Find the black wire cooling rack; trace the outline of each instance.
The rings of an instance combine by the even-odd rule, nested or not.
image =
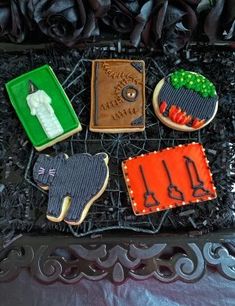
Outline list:
[[[105,47],[103,48],[91,48],[80,52],[76,50],[64,51],[54,49],[41,51],[27,51],[22,54],[5,54],[4,63],[8,60],[12,63],[1,68],[2,72],[0,78],[1,84],[18,75],[42,64],[49,63],[55,71],[69,97],[82,124],[83,130],[69,139],[57,144],[43,152],[54,155],[63,152],[72,155],[76,153],[87,152],[93,154],[100,152],[105,152],[109,154],[110,177],[108,187],[104,193],[92,206],[84,222],[79,227],[69,226],[64,223],[52,223],[45,218],[47,202],[47,194],[38,188],[32,178],[32,167],[39,153],[32,149],[13,111],[9,105],[5,92],[0,93],[3,100],[0,111],[6,115],[1,123],[0,143],[2,148],[4,165],[1,169],[3,179],[0,207],[0,226],[5,236],[11,236],[16,232],[39,232],[70,231],[77,237],[113,229],[129,229],[140,232],[151,233],[156,233],[160,230],[165,231],[182,230],[186,228],[191,230],[206,231],[221,227],[230,227],[234,225],[234,215],[235,210],[232,190],[233,180],[232,168],[235,148],[232,143],[235,125],[232,120],[235,113],[233,104],[234,94],[224,80],[220,83],[221,78],[220,67],[225,67],[222,60],[227,57],[227,62],[234,60],[229,52],[224,52],[222,58],[215,53],[210,54],[197,51],[188,51],[179,58],[171,58],[130,49],[120,53],[116,50]],[[189,142],[202,142],[207,150],[219,196],[217,200],[175,209],[144,216],[135,216],[132,211],[130,201],[127,194],[121,168],[121,162],[129,157]],[[146,130],[139,133],[117,134],[106,134],[89,132],[91,62],[92,58],[121,58],[144,59],[146,63]],[[158,81],[178,66],[203,73],[216,83],[219,94],[225,94],[220,110],[214,122],[200,132],[186,133],[178,132],[170,129],[161,124],[155,115],[152,106],[152,94],[155,86]],[[20,61],[20,67],[11,72],[9,66]],[[228,115],[229,121],[224,120]]]

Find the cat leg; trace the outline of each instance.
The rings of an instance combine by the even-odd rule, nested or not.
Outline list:
[[[75,196],[71,198],[71,203],[64,221],[70,224],[77,224],[81,219],[82,214],[85,212],[87,213],[89,209],[90,208],[86,209],[87,203],[84,199],[80,199],[82,198],[78,196]]]
[[[71,198],[71,204],[67,214],[64,220],[66,222],[69,224],[78,226],[82,223],[86,216],[91,206],[95,201],[95,200],[99,198],[105,190],[106,186],[107,186],[109,177],[109,173],[107,164],[108,160],[108,155],[104,153],[105,154],[100,154],[96,155],[91,165],[89,165],[83,175],[78,186],[77,190],[73,190],[74,194]],[[96,158],[101,159],[101,163],[98,159],[98,165]]]
[[[71,198],[67,196],[63,196],[59,194],[58,193],[58,189],[57,192],[53,192],[51,189],[49,192],[48,206],[47,211],[47,217],[50,221],[57,222],[61,222],[64,218],[67,213],[71,200]]]
[[[71,199],[71,203],[64,221],[69,224],[78,226],[79,225],[83,222],[91,206],[95,201],[97,199],[103,194],[108,183],[108,180],[109,176],[107,175],[106,177],[103,185],[98,191],[95,195],[91,193],[90,198],[88,192],[86,196],[83,196],[79,195],[75,196]]]

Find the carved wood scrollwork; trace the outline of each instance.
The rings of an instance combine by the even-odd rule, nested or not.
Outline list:
[[[210,242],[206,239],[200,242],[185,241],[178,244],[175,239],[167,243],[153,243],[147,240],[145,243],[140,242],[128,243],[123,242],[117,243],[106,241],[105,239],[98,242],[87,239],[85,243],[81,243],[74,238],[70,238],[62,236],[54,241],[41,237],[27,237],[20,238],[1,250],[0,255],[0,282],[8,281],[18,276],[22,268],[28,268],[33,276],[37,279],[45,283],[51,283],[57,281],[61,281],[65,283],[74,283],[83,278],[91,280],[99,280],[104,278],[108,278],[115,283],[119,284],[130,278],[137,280],[144,280],[151,277],[163,282],[171,282],[179,279],[185,282],[194,282],[200,279],[206,271],[206,266],[212,266],[216,267],[218,272],[228,279],[235,280],[235,240]]]

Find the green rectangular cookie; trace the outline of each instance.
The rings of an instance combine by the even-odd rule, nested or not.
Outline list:
[[[67,96],[52,69],[49,65],[45,65],[22,75],[10,81],[5,85],[12,104],[28,136],[36,150],[40,151],[55,144],[56,143],[63,140],[81,130],[81,125],[73,108]],[[30,87],[31,81],[39,91],[43,90],[47,96],[51,98],[50,104],[43,102],[44,103],[41,109],[48,110],[45,105],[49,104],[54,111],[53,118],[56,120],[50,120],[46,113],[47,122],[52,122],[48,125],[52,131],[55,126],[55,121],[62,127],[61,134],[53,138],[49,137],[45,130],[45,126],[38,118],[40,118],[39,114],[40,110],[35,113],[38,115],[32,115],[27,99],[30,94]],[[44,99],[41,98],[40,103]],[[49,115],[50,111],[48,111]]]

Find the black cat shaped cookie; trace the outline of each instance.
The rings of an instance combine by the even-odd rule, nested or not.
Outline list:
[[[67,223],[73,225],[80,225],[85,218],[91,206],[95,200],[101,196],[107,186],[109,174],[108,163],[109,159],[107,153],[99,153],[93,156],[87,153],[77,154],[70,157],[63,153],[53,157],[41,154],[38,158],[33,169],[33,177],[36,183],[42,188],[49,191],[48,207],[47,212],[47,218],[54,222],[60,222],[63,220]]]

